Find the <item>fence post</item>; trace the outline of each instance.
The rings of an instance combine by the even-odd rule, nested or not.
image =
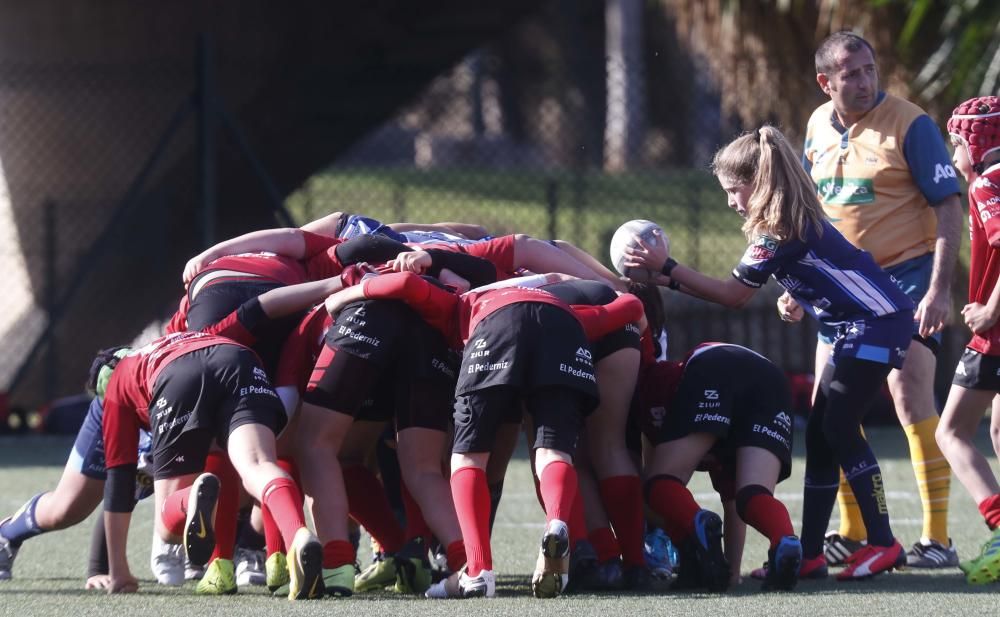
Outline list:
[[[43,231],[44,289],[44,306],[46,314],[48,328],[54,328],[54,317],[56,312],[57,294],[56,276],[57,271],[56,258],[57,237],[55,203],[51,200],[46,200],[42,207],[43,219],[42,223]],[[52,401],[59,390],[58,385],[59,374],[58,365],[58,338],[54,330],[47,342],[44,363],[44,389],[46,401]]]
[[[198,122],[198,132],[200,167],[200,187],[202,207],[202,243],[206,248],[215,244],[217,200],[216,135],[216,114],[213,87],[214,74],[213,69],[214,58],[209,35],[202,33],[199,37],[198,45],[197,72],[198,76],[197,97],[199,113]]]
[[[557,239],[557,225],[558,203],[558,184],[555,179],[549,178],[546,182],[546,198],[548,223],[547,228],[548,239],[552,240]]]

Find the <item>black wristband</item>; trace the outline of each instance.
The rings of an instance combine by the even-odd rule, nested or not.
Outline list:
[[[678,264],[678,262],[672,258],[668,257],[661,269],[661,273],[666,276],[670,277],[672,271]]]

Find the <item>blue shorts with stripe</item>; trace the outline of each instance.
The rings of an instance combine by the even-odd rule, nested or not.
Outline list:
[[[836,325],[837,333],[833,343],[833,351],[830,361],[835,364],[838,358],[851,357],[889,365],[894,368],[901,368],[912,337],[911,328],[913,313],[907,310],[880,317],[843,323]]]

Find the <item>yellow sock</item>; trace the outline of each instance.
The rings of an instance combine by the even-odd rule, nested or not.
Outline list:
[[[935,416],[919,423],[903,427],[909,446],[911,461],[914,471],[923,508],[923,527],[922,536],[948,546],[949,539],[947,526],[948,508],[950,492],[951,469],[935,441],[935,432],[940,419]]]
[[[859,541],[867,538],[867,531],[862,518],[861,512],[851,488],[842,470],[840,476],[840,485],[837,498],[840,512],[840,523],[839,534],[852,540]]]

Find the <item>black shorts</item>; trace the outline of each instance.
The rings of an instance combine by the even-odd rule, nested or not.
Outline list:
[[[196,350],[178,357],[162,369],[154,385],[149,412],[155,480],[203,471],[206,455],[214,439],[224,449],[231,431],[245,424],[262,424],[278,434],[287,421],[283,406],[254,352],[237,345],[220,344]]]
[[[970,348],[966,348],[955,370],[952,383],[963,388],[975,390],[984,390],[1000,392],[1000,356],[985,355]]]
[[[457,395],[502,385],[512,386],[527,394],[535,389],[552,386],[574,389],[592,398],[594,402],[585,412],[590,414],[598,399],[592,354],[579,322],[565,310],[556,306],[532,302],[523,302],[504,307],[489,315],[476,326],[465,348],[458,377]]]
[[[454,413],[455,429],[453,448],[454,453],[487,452],[492,450],[497,430],[501,424],[517,424],[521,422],[522,407],[532,418],[535,433],[534,448],[550,448],[574,455],[586,410],[592,409],[593,402],[589,396],[575,389],[563,387],[544,387],[524,393],[515,387],[501,385],[456,396]]]
[[[644,432],[654,445],[679,439],[694,433],[709,433],[719,438],[713,451],[722,456],[743,447],[758,447],[770,451],[781,461],[782,469],[779,481],[789,476],[791,468],[792,427],[791,397],[785,374],[766,358],[742,347],[726,345],[710,347],[688,360],[676,393],[668,409],[660,407],[644,410],[639,420]]]
[[[417,427],[445,430],[450,418],[458,358],[448,347],[442,335],[424,322],[407,306],[401,302],[382,300],[366,300],[345,307],[327,333],[324,345],[302,400],[321,407],[351,415],[361,420],[380,421],[396,417],[398,429]]]
[[[202,288],[191,302],[187,317],[188,331],[198,331],[217,323],[248,301],[265,293],[285,285],[274,281],[261,282],[231,281],[221,281],[209,284]],[[269,321],[255,328],[253,333],[256,339],[252,347],[259,357],[269,375],[275,375],[282,347],[285,341],[304,316],[304,310],[291,315]]]
[[[580,305],[601,306],[613,302],[617,297],[615,291],[605,284],[597,281],[581,280],[561,281],[547,286],[543,289],[551,293],[569,305]],[[634,324],[627,324],[626,326],[605,336],[598,340],[591,343],[591,349],[593,353],[593,361],[597,362],[611,354],[622,349],[640,349],[640,332]]]

